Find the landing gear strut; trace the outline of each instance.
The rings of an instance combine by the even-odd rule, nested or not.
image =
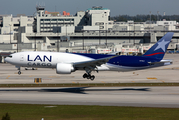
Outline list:
[[[19,76],[21,74],[21,70],[19,66],[18,69],[19,70],[18,72]]]
[[[85,73],[83,76],[83,78],[88,78],[86,79],[94,80],[95,78],[95,76],[90,74]]]
[[[95,76],[90,74],[92,73],[90,72],[94,69],[89,68],[85,68],[83,69],[87,72],[83,75],[83,78],[85,78],[89,79],[93,81],[95,78]]]

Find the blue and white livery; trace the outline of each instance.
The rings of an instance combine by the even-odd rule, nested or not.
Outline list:
[[[71,72],[75,72],[77,70],[83,70],[87,72],[83,75],[83,78],[94,80],[95,76],[90,74],[93,71],[128,71],[135,70],[144,69],[161,66],[166,65],[172,64],[172,60],[162,60],[164,56],[168,46],[171,40],[174,33],[170,32],[169,32],[163,37],[144,54],[145,55],[139,56],[123,56],[125,55],[120,56],[112,55],[92,54],[72,53],[50,52],[34,52],[36,51],[28,52],[21,52],[12,54],[4,60],[14,65],[21,67],[26,67],[47,68],[56,68],[56,73],[59,74],[71,74]],[[18,74],[21,74],[20,68]]]

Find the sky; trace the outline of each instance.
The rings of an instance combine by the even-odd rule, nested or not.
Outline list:
[[[24,14],[32,16],[36,11],[36,5],[40,4],[41,5],[45,5],[45,10],[52,12],[54,12],[56,7],[56,11],[61,13],[64,11],[71,12],[69,13],[73,15],[78,11],[84,11],[89,8],[93,6],[103,6],[103,8],[107,8],[110,9],[110,16],[127,15],[133,16],[138,15],[146,15],[151,13],[157,15],[157,11],[159,11],[159,15],[163,15],[165,11],[166,16],[167,15],[179,15],[179,0],[37,0],[0,0],[0,15],[9,14],[13,14],[11,15],[16,16],[18,14]]]

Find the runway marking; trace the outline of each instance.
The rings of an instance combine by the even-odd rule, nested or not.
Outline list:
[[[166,82],[162,80],[159,81],[162,81],[164,83]]]
[[[7,77],[5,78],[8,79],[9,79],[10,75]]]
[[[165,69],[173,69],[171,68],[162,68]]]
[[[179,67],[173,67],[175,68],[171,68],[174,69],[179,69]]]
[[[75,83],[77,82],[73,82],[71,83]]]
[[[158,78],[152,77],[147,77],[147,79],[156,79]]]
[[[135,83],[135,81],[131,81],[134,83]]]
[[[18,74],[18,72],[13,73],[16,74]],[[23,72],[20,73],[23,74]]]
[[[49,76],[49,78],[56,78],[56,76]]]
[[[33,77],[33,75],[32,75],[28,77]]]
[[[100,82],[104,83],[106,82],[102,81]]]

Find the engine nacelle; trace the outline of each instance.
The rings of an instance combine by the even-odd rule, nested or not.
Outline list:
[[[61,63],[57,63],[56,68],[56,73],[59,74],[72,74],[70,73],[75,71],[75,70],[72,64]]]

